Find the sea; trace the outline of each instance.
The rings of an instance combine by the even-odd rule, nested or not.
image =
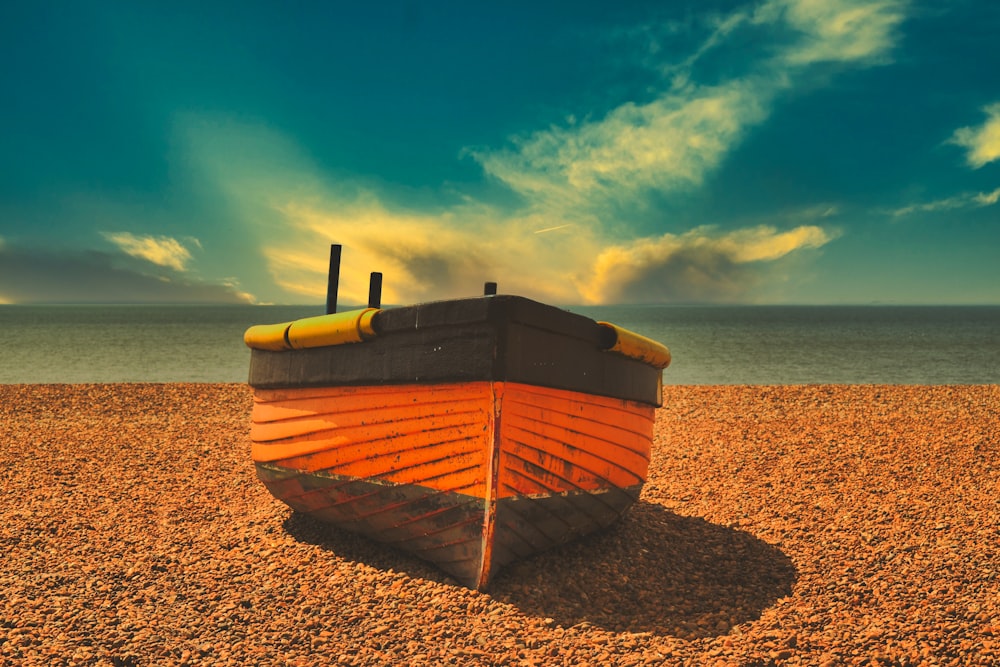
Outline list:
[[[609,321],[666,344],[674,359],[663,375],[664,384],[1000,384],[1000,306],[655,306],[565,307],[595,319]],[[241,338],[245,329],[254,324],[282,322],[323,313],[323,306],[177,305],[0,305],[0,383],[246,382],[250,355]]]

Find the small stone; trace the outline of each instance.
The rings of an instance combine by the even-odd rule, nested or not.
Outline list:
[[[45,665],[62,660],[127,667],[143,664],[339,664],[345,665],[754,664],[957,664],[972,654],[984,664],[1000,664],[1000,574],[988,546],[996,542],[996,490],[982,481],[1000,475],[996,414],[1000,414],[1000,393],[995,386],[920,387],[812,386],[664,386],[664,406],[656,411],[649,480],[622,522],[607,532],[509,566],[487,595],[468,591],[416,558],[304,519],[270,497],[248,459],[250,395],[245,385],[0,385],[0,475],[7,502],[0,502],[0,664]]]

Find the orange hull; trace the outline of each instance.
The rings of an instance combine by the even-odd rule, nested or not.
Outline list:
[[[661,371],[669,362],[669,351],[658,343],[619,328],[520,297],[488,296],[381,310],[375,307],[249,329],[244,338],[252,348],[250,382],[256,392],[251,437],[256,471],[273,495],[297,510],[411,552],[434,563],[468,587],[483,588],[504,564],[604,527],[616,520],[638,497],[647,472],[655,407],[661,402]]]
[[[426,385],[257,389],[252,418],[252,455],[261,478],[274,495],[294,508],[409,551],[434,563],[468,587],[483,588],[502,565],[611,524],[637,499],[648,468],[655,407],[637,402],[515,383],[485,381]]]

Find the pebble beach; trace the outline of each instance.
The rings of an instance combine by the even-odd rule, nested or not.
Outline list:
[[[1000,665],[1000,385],[922,386],[901,385],[667,386],[657,420],[649,479],[640,500],[616,527],[509,567],[482,593],[462,588],[419,560],[294,514],[257,481],[249,453],[250,388],[240,384],[0,385],[0,665],[654,665]]]

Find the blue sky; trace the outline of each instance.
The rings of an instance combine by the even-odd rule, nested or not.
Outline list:
[[[1000,28],[1000,4],[990,0],[927,2],[896,0],[769,0],[734,2],[382,2],[192,3],[45,2],[3,3],[0,13],[0,302],[187,302],[323,303],[329,243],[345,245],[340,302],[363,302],[370,270],[384,272],[384,302],[405,303],[478,294],[487,279],[499,282],[501,291],[561,304],[635,303],[1000,304],[1000,52],[993,43]]]

